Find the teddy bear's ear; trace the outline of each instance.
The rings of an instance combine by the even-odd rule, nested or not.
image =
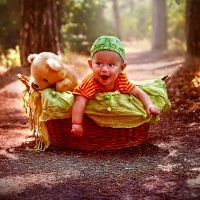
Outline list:
[[[27,59],[29,63],[32,63],[35,58],[38,54],[30,54]]]
[[[59,71],[63,68],[62,64],[55,60],[56,59],[50,58],[48,60],[47,58],[47,63],[52,70]]]

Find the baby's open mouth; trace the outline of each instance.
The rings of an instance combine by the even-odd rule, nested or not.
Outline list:
[[[110,76],[102,75],[100,76],[102,80],[107,80],[109,77]]]

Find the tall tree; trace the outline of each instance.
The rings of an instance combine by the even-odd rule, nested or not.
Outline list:
[[[114,23],[115,27],[115,30],[118,38],[121,39],[121,33],[120,18],[119,9],[118,0],[112,0],[113,4],[114,21],[115,25]]]
[[[33,0],[20,0],[20,14],[21,18],[20,39],[20,52],[21,62],[22,66],[28,66],[27,58],[29,54],[34,53],[39,53],[45,51],[54,52],[52,53],[58,54],[60,50],[59,44],[59,40],[57,26],[57,14],[56,1],[52,0],[37,1]]]
[[[195,56],[200,56],[200,18],[200,1],[198,0],[189,0],[188,2],[187,0],[186,13],[186,33],[187,51],[188,53]]]
[[[153,22],[152,39],[152,49],[156,49],[163,50],[167,48],[167,23],[166,6],[166,0],[153,0]]]

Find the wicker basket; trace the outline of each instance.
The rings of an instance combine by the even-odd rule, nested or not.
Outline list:
[[[83,123],[84,134],[80,137],[75,135],[71,133],[71,118],[60,119],[50,120],[46,122],[49,138],[50,143],[55,146],[64,147],[72,149],[87,150],[92,150],[99,151],[106,150],[119,149],[137,145],[141,144],[147,140],[149,125],[150,124],[146,123],[134,128],[120,128],[102,127],[98,125],[90,118],[85,115],[84,114]]]

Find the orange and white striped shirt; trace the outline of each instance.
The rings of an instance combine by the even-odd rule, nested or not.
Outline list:
[[[93,98],[97,93],[106,92],[107,92],[95,79],[92,73],[90,73],[78,86],[74,89],[73,94],[77,95],[81,95],[84,96],[89,99]],[[122,73],[124,74],[119,74],[116,80],[115,89],[114,87],[113,92],[115,91],[119,91],[121,93],[131,93],[135,87],[136,85],[130,82],[127,78],[126,74]]]

